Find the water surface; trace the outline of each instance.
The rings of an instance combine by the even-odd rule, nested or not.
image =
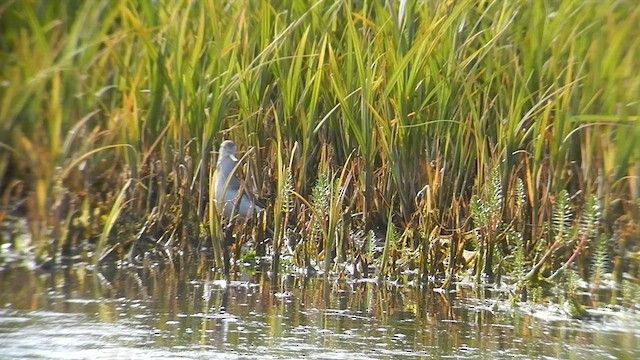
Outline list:
[[[370,281],[342,281],[288,276],[273,278],[266,272],[237,275],[228,282],[213,270],[206,259],[187,258],[170,265],[148,264],[143,267],[95,269],[79,264],[51,271],[30,270],[20,266],[5,267],[0,272],[0,357],[8,359],[215,358],[243,359],[296,358],[325,359],[414,358],[506,358],[631,359],[640,358],[640,317],[632,311],[600,311],[604,315],[588,320],[572,320],[560,307],[524,304],[512,306],[504,290],[487,290],[459,284],[453,293],[447,294],[428,286],[400,286],[394,283],[382,284]]]

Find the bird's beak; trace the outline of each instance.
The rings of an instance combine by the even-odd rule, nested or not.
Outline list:
[[[237,162],[238,161],[237,157],[233,154],[231,154],[230,157],[232,160]]]

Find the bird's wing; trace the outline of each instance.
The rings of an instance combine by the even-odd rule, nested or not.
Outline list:
[[[228,182],[226,189],[229,191],[238,191],[240,188],[241,184],[239,180],[234,176],[236,175],[232,175]]]
[[[216,168],[215,179],[216,187],[217,197],[219,200],[223,193],[225,198],[228,198],[230,194],[233,194],[238,192],[241,186],[241,184],[235,175],[237,161],[234,161],[233,158],[226,157],[219,159]]]

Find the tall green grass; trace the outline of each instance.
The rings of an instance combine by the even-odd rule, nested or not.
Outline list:
[[[446,251],[452,251],[447,264],[466,267],[462,251],[477,251],[476,270],[492,276],[496,256],[522,251],[529,266],[544,273],[545,265],[557,270],[562,264],[540,263],[538,254],[554,250],[554,201],[566,191],[574,214],[592,194],[602,206],[602,225],[598,229],[620,245],[637,236],[640,141],[640,8],[635,1],[459,1],[455,2],[301,1],[111,1],[57,2],[29,0],[5,2],[0,8],[0,194],[6,214],[15,203],[29,220],[33,241],[51,257],[60,247],[46,247],[52,236],[61,243],[89,242],[104,250],[106,244],[131,240],[137,229],[114,231],[120,218],[145,220],[154,210],[159,219],[148,235],[194,252],[208,238],[219,264],[224,247],[218,214],[211,207],[209,183],[215,148],[224,139],[233,139],[241,150],[256,149],[243,165],[267,206],[267,222],[274,222],[274,259],[279,259],[287,233],[296,233],[302,239],[292,245],[305,247],[305,263],[328,270],[336,260],[366,267],[374,262],[371,239],[392,225],[401,232],[392,247],[384,247],[383,268],[385,275],[403,251],[419,251],[423,276],[437,274]],[[587,272],[591,255],[605,251],[594,243],[581,249],[587,255],[577,265]],[[312,208],[321,199],[312,193],[318,181],[326,189],[329,208]],[[470,208],[491,210],[484,224]],[[518,246],[509,241],[514,230],[523,237]],[[555,255],[575,258],[569,250]],[[612,254],[626,262],[628,253]],[[58,225],[75,231],[52,231]],[[481,235],[476,245],[471,230]],[[455,238],[446,248],[447,235]]]

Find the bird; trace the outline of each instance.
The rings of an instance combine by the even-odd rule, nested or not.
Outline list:
[[[245,219],[258,213],[265,208],[257,204],[253,195],[246,186],[239,181],[235,174],[238,164],[238,160],[236,157],[236,146],[234,142],[230,140],[224,140],[220,146],[214,178],[215,184],[215,199],[218,210],[222,212],[223,216],[227,218],[232,218],[236,215],[240,218]]]

